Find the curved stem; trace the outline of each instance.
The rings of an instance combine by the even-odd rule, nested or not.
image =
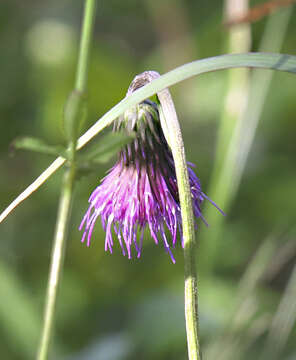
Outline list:
[[[161,120],[166,123],[166,128],[175,164],[181,210],[184,245],[184,264],[185,286],[184,294],[185,300],[185,314],[188,354],[189,360],[200,360],[201,356],[199,340],[198,311],[197,275],[196,271],[195,254],[195,242],[194,219],[193,215],[191,191],[189,181],[184,145],[181,130],[173,102],[169,90],[166,89],[158,93],[162,111]]]
[[[184,293],[185,297],[185,314],[188,354],[189,360],[201,360],[198,329],[198,312],[197,289],[197,280],[195,258],[195,242],[194,221],[192,205],[191,190],[190,186],[184,146],[181,130],[172,98],[168,89],[163,89],[157,93],[160,103],[160,117],[161,125],[167,141],[171,148],[175,165],[178,188],[181,210],[184,247],[184,257],[185,289]],[[147,71],[135,77],[129,88],[127,95],[128,97],[136,90],[148,83],[160,77],[159,73],[152,71]]]
[[[42,332],[37,357],[38,360],[46,360],[48,356],[50,341],[52,336],[57,294],[59,284],[62,270],[68,225],[71,212],[71,207],[76,171],[75,161],[76,143],[76,137],[71,138],[68,145],[71,150],[71,161],[69,161],[69,167],[65,172],[60,199],[54,239],[54,243],[51,260],[50,271],[47,290],[46,301],[44,312],[44,318]],[[74,91],[81,97],[86,90],[89,51],[95,16],[95,10],[96,0],[86,0],[84,14],[79,57],[77,68],[75,87]],[[79,107],[75,107],[71,114],[70,120],[74,124],[80,110]],[[54,162],[61,165],[64,162],[60,157]]]

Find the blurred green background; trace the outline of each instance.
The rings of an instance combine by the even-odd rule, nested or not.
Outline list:
[[[198,250],[200,328],[204,359],[296,359],[295,323],[296,309],[296,228],[295,224],[296,202],[296,126],[295,77],[291,74],[244,70],[240,72],[226,71],[203,75],[171,88],[183,131],[188,161],[194,162],[205,192],[227,213],[227,217],[215,216],[205,203],[205,211],[210,228],[201,223],[197,232]],[[174,266],[163,248],[155,245],[147,233],[141,259],[127,260],[116,243],[113,256],[104,252],[104,234],[98,221],[90,249],[80,243],[79,224],[86,209],[88,197],[113,163],[98,168],[96,173],[82,179],[77,183],[62,281],[58,298],[55,335],[51,353],[51,359],[87,360],[160,359],[187,359],[183,301],[183,257],[180,245],[174,252],[177,261]],[[124,97],[129,84],[135,75],[145,70],[158,70],[161,74],[185,62],[235,51],[277,51],[296,55],[295,38],[296,20],[294,8],[282,9],[252,25],[229,30],[224,26],[225,8],[223,1],[181,0],[99,1],[90,64],[87,128]],[[13,157],[9,155],[9,146],[16,137],[23,135],[41,137],[51,144],[61,144],[64,140],[62,125],[63,105],[73,86],[84,1],[67,0],[37,1],[2,0],[0,4],[0,182],[1,211],[54,160],[49,156],[19,151]],[[34,358],[39,338],[52,243],[62,174],[62,169],[9,216],[0,227],[0,358],[12,360]],[[263,2],[251,0],[250,7]],[[242,38],[236,38],[235,31],[243,33]],[[255,117],[253,109],[261,109]],[[249,147],[243,142],[251,138]]]

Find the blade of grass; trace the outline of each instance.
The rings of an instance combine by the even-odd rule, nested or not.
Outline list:
[[[111,109],[78,139],[77,150],[83,147],[100,132],[109,125],[120,115],[126,110],[147,98],[164,89],[194,76],[213,71],[225,69],[246,67],[266,69],[282,71],[296,74],[296,56],[280,54],[262,53],[250,53],[246,54],[236,54],[226,55],[205,59],[199,60],[186,64],[171,71],[134,92],[132,95],[125,98]],[[0,223],[23,201],[35,191],[53,174],[67,161],[63,157],[58,157],[50,166],[3,211],[0,215]]]

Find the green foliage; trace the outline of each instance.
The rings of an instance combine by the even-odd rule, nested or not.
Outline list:
[[[78,161],[82,164],[85,162],[95,163],[94,164],[106,163],[111,160],[114,155],[134,138],[134,134],[130,132],[128,135],[122,132],[114,133],[113,131],[112,133],[106,134],[98,141],[94,144],[88,147],[87,150],[82,153],[79,153],[78,157]]]
[[[47,144],[44,140],[38,138],[28,137],[21,137],[16,139],[15,139],[11,145],[11,149],[12,153],[17,149],[18,150],[27,150],[39,153],[57,156],[62,156],[66,158],[67,158],[67,153],[66,149],[61,146],[55,146]]]
[[[78,165],[78,175],[79,177],[88,175],[93,172],[97,172],[98,166],[109,162],[118,152],[120,150],[134,138],[134,134],[130,132],[128,135],[122,132],[117,133],[110,133],[105,135],[98,140],[92,145],[88,146],[86,150],[78,153],[76,161]]]

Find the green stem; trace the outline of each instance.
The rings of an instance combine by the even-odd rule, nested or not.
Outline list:
[[[198,312],[197,289],[197,280],[195,258],[195,239],[194,222],[191,193],[183,140],[181,130],[172,98],[168,89],[164,89],[156,93],[160,103],[160,119],[162,128],[167,141],[171,149],[175,165],[178,188],[181,210],[184,245],[185,287],[185,315],[187,339],[188,353],[189,360],[201,360],[198,329]],[[127,97],[131,96],[134,92],[146,84],[160,77],[159,73],[152,71],[146,71],[141,74],[136,76],[129,88],[127,93]]]
[[[185,154],[185,150],[180,126],[172,98],[168,89],[165,89],[157,93],[161,105],[160,114],[161,124],[168,142],[171,148],[175,165],[178,188],[181,210],[184,247],[184,265],[185,287],[184,291],[186,332],[187,338],[188,356],[189,360],[200,360],[201,356],[199,340],[198,311],[197,286],[197,278],[195,258],[195,242],[194,219],[193,215],[191,191]],[[150,81],[159,77],[159,74],[155,72],[146,72]]]
[[[72,196],[75,176],[75,167],[73,166],[66,171],[62,191],[60,198],[54,241],[54,245],[52,253],[49,278],[46,299],[43,327],[37,358],[39,360],[47,360],[50,341],[52,333],[57,293],[63,262],[65,246],[65,241],[71,209]]]
[[[48,282],[43,324],[40,342],[37,357],[38,360],[46,360],[48,356],[50,341],[52,336],[57,294],[62,271],[66,240],[68,225],[71,212],[71,206],[76,173],[75,158],[76,138],[72,137],[69,141],[69,147],[72,157],[68,164],[69,166],[65,173],[60,199],[54,239],[54,243],[51,260],[50,271]],[[74,93],[76,91],[81,98],[86,89],[88,70],[89,51],[94,24],[96,0],[86,0],[85,6],[79,55]],[[80,108],[75,103],[70,112],[69,120],[76,124],[76,120],[80,113]]]
[[[86,90],[87,86],[88,69],[89,57],[90,46],[92,39],[93,29],[95,20],[96,4],[96,0],[86,0],[84,14],[84,19],[82,29],[80,44],[79,56],[78,60],[75,87],[76,90],[83,92]]]
[[[191,191],[189,181],[188,172],[182,135],[179,123],[173,102],[169,91],[166,89],[158,93],[158,95],[161,105],[161,118],[162,122],[166,123],[165,127],[169,138],[169,143],[171,147],[175,165],[178,188],[181,210],[184,247],[184,264],[185,286],[184,292],[185,302],[185,314],[188,354],[189,360],[200,360],[201,358],[199,339],[198,312],[197,285],[197,278],[195,258],[195,242],[194,219],[193,215]]]

